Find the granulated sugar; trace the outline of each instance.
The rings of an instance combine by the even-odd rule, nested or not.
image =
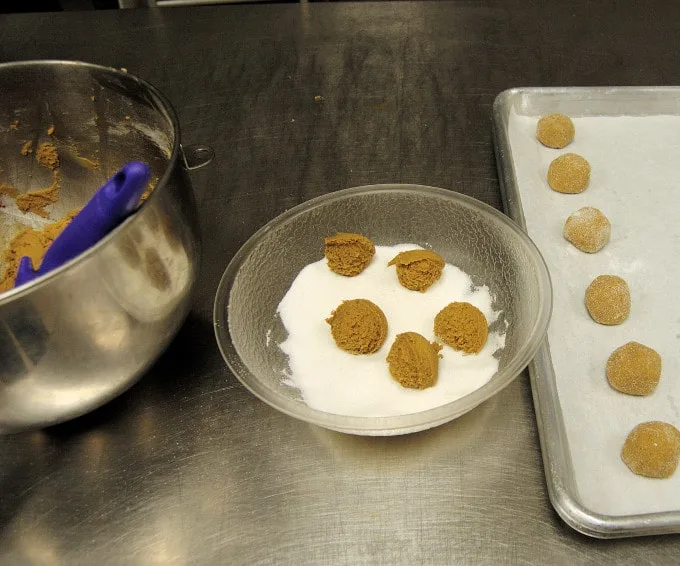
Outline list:
[[[410,331],[419,333],[430,341],[434,340],[433,324],[435,316],[444,306],[454,301],[466,301],[480,309],[491,325],[502,313],[492,310],[492,297],[487,286],[475,287],[468,275],[453,265],[446,264],[440,279],[424,293],[407,290],[399,284],[395,270],[386,266],[399,252],[419,248],[408,243],[389,247],[378,246],[371,264],[357,277],[343,277],[330,271],[324,259],[306,266],[300,273],[279,305],[278,311],[289,336],[279,346],[289,359],[290,383],[299,389],[304,400],[310,407],[332,413],[350,416],[393,416],[418,412],[446,404],[467,395],[489,381],[498,370],[498,359],[493,355],[505,345],[505,332],[491,332],[485,346],[478,355],[465,355],[447,346],[443,347],[437,386],[423,390],[405,389],[392,378],[385,359],[397,334]],[[344,299],[368,299],[380,307],[386,316],[388,323],[387,337],[379,352],[369,355],[353,355],[339,349],[334,342],[325,319]]]

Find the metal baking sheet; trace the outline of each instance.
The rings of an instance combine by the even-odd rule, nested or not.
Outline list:
[[[506,212],[526,229],[543,253],[553,278],[555,305],[548,336],[529,368],[546,478],[552,504],[561,517],[574,529],[593,537],[608,538],[680,532],[680,470],[669,480],[646,479],[632,474],[618,457],[628,431],[645,420],[664,420],[679,426],[680,386],[680,356],[676,354],[680,330],[680,299],[675,291],[680,271],[680,225],[677,221],[680,187],[680,87],[617,87],[613,88],[537,88],[515,89],[501,93],[494,103],[494,129],[497,162]],[[654,347],[663,356],[662,382],[651,396],[642,398],[623,395],[608,387],[603,365],[613,349],[633,339]],[[629,282],[633,304],[630,318],[618,327],[601,327],[590,320],[583,304],[583,293],[590,280],[601,273],[619,274]],[[578,252],[561,236],[565,217],[582,206],[598,206],[612,221],[612,241],[596,255]],[[579,195],[562,195],[551,190],[545,179],[550,160],[565,152],[576,152],[590,160],[592,172],[589,188]],[[568,114],[575,122],[576,140],[563,150],[546,149],[534,138],[538,117],[553,112]]]

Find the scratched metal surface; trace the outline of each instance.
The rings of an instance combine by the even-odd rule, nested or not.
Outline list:
[[[218,156],[212,167],[193,175],[206,243],[205,261],[192,314],[170,349],[137,386],[104,408],[78,420],[41,432],[0,438],[0,563],[13,565],[288,564],[675,564],[680,553],[680,536],[603,542],[577,535],[558,519],[547,498],[527,375],[457,422],[421,434],[391,439],[353,438],[325,431],[278,414],[246,392],[224,366],[214,342],[211,319],[212,300],[223,268],[238,248],[262,223],[305,199],[345,187],[382,182],[412,182],[460,190],[500,208],[501,202],[491,139],[491,105],[496,94],[507,87],[536,85],[671,84],[679,82],[680,65],[674,45],[680,30],[680,13],[672,2],[617,7],[580,0],[568,3],[501,0],[485,2],[272,5],[0,17],[0,59],[73,58],[127,68],[157,85],[176,104],[185,142],[212,143]]]

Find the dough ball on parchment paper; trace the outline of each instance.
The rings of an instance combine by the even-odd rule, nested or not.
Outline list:
[[[599,209],[592,207],[583,207],[571,214],[565,222],[563,233],[565,238],[578,249],[587,253],[595,253],[602,249],[609,242],[611,235],[611,225],[608,219]]]
[[[590,165],[586,159],[579,155],[574,153],[568,153],[558,157],[552,161],[548,169],[547,178],[549,186],[554,190],[561,193],[570,194],[575,194],[583,192],[588,186],[590,178],[591,169]]]
[[[536,136],[539,142],[550,148],[561,149],[565,147],[574,140],[575,132],[575,128],[573,122],[568,116],[558,113],[552,113],[544,116],[540,118],[537,125]]]
[[[637,342],[632,341],[616,349],[610,356],[606,364],[606,375],[611,386],[618,391],[631,395],[644,396],[650,395],[656,388],[660,380],[662,365],[661,356],[653,349]]]
[[[680,456],[680,432],[673,424],[657,421],[640,423],[629,433],[622,448],[621,457],[623,461],[633,473],[650,478],[667,478],[673,475],[677,467]]]
[[[607,325],[617,325],[623,323],[630,315],[631,301],[630,292],[626,281],[620,277],[613,275],[600,275],[592,281],[585,291],[585,305],[590,315],[596,323]]]

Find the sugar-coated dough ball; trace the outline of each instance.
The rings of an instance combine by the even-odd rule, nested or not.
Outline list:
[[[650,478],[667,478],[673,475],[677,467],[680,456],[680,431],[671,424],[658,421],[640,423],[629,434],[622,448],[621,457],[623,461],[633,473]]]
[[[660,355],[653,349],[637,342],[629,342],[614,351],[609,358],[606,365],[606,375],[611,386],[618,391],[631,395],[643,396],[650,395],[658,385],[661,375],[662,361]]]
[[[574,124],[568,116],[558,113],[554,113],[541,117],[538,122],[536,134],[537,138],[543,145],[551,148],[560,149],[564,148],[574,139],[575,133]]]
[[[564,226],[564,237],[576,247],[583,252],[592,253],[598,252],[609,242],[611,234],[611,225],[608,219],[599,209],[592,207],[584,207],[571,214],[567,219]]]
[[[630,292],[626,281],[616,275],[600,275],[590,283],[585,293],[585,303],[588,311],[593,320],[604,325],[618,325],[625,321],[629,315],[631,306]]]
[[[550,165],[548,170],[547,179],[550,187],[557,192],[569,194],[574,194],[583,192],[589,184],[591,169],[590,165],[586,159],[579,155],[574,153],[567,153],[553,160]]]

